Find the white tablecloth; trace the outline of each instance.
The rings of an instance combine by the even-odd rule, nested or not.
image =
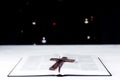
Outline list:
[[[120,80],[120,45],[1,45],[0,48],[0,80]],[[15,65],[21,57],[33,55],[50,54],[62,54],[60,53],[69,54],[73,54],[90,55],[95,55],[100,57],[109,70],[112,74],[112,76],[78,76],[60,77],[7,77],[7,76],[11,70]]]

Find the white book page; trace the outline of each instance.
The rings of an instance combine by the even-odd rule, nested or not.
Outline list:
[[[98,57],[96,56],[82,55],[66,55],[67,57],[71,59],[75,59],[75,62],[71,63],[72,62],[64,62],[64,63],[61,69],[61,74],[66,75],[110,75],[106,69],[100,61]]]
[[[53,70],[55,71],[49,70],[49,66],[50,67],[56,62],[54,61],[50,61],[50,58],[59,58],[59,56],[57,55],[43,55],[41,56],[33,56],[23,57],[21,61],[20,60],[17,66],[16,64],[16,66],[13,70],[9,75],[10,76],[25,76],[40,75],[57,75],[58,74],[58,70]]]

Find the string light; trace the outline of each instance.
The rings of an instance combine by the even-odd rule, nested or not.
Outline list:
[[[52,26],[56,26],[56,22],[54,22],[53,21]]]
[[[45,37],[42,37],[42,42],[43,44],[47,42]]]
[[[36,24],[35,20],[33,23],[32,21],[32,25],[36,25]]]
[[[88,41],[91,37],[89,36],[87,36]]]
[[[89,23],[88,18],[85,18],[85,19],[84,23],[87,24]]]

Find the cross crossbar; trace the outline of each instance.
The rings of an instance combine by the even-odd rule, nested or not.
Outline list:
[[[52,65],[49,69],[50,70],[54,70],[58,68],[58,67],[61,68],[64,62],[74,62],[76,60],[72,59],[68,59],[67,57],[64,57],[60,58],[51,58],[50,61],[56,61],[56,63]]]

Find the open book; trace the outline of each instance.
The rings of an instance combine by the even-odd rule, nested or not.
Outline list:
[[[101,59],[99,57],[87,55],[66,55],[62,56],[56,55],[42,55],[40,56],[30,56],[21,58],[15,66],[8,75],[8,77],[29,77],[46,76],[111,76],[111,74],[103,63]],[[69,59],[73,61],[68,62],[70,61],[64,61],[63,57],[64,58],[65,58],[69,60]],[[59,62],[59,60],[60,60],[63,59],[63,61]],[[58,63],[56,67],[55,64],[57,63]],[[57,60],[54,60],[55,58]],[[55,69],[52,68],[54,67]],[[51,60],[52,58],[53,60]]]

